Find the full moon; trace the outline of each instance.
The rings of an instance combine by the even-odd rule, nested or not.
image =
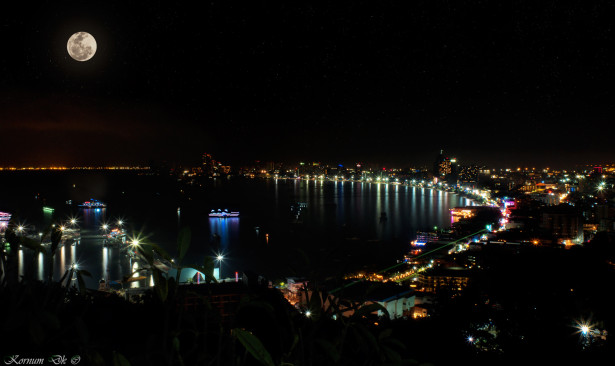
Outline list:
[[[72,35],[69,39],[67,43],[67,50],[69,54],[74,60],[81,61],[87,61],[93,57],[97,49],[97,45],[96,41],[92,35],[86,32],[77,32]]]

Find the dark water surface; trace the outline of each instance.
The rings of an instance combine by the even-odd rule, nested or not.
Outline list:
[[[222,273],[224,277],[233,277],[236,271],[254,270],[274,279],[292,275],[328,274],[368,266],[385,266],[394,262],[406,251],[417,230],[450,226],[449,208],[473,204],[470,200],[451,193],[407,186],[346,182],[238,179],[226,180],[205,180],[202,185],[183,185],[173,178],[137,174],[133,172],[96,172],[69,171],[65,172],[1,172],[0,211],[10,212],[35,235],[48,223],[77,216],[81,232],[81,241],[78,245],[61,247],[55,259],[55,276],[58,280],[66,268],[75,262],[93,274],[86,280],[88,287],[96,287],[100,277],[116,280],[131,272],[135,264],[117,248],[103,248],[100,227],[103,222],[114,223],[120,218],[125,221],[128,234],[158,244],[174,256],[177,233],[181,227],[189,226],[193,237],[184,264],[202,264],[205,257],[223,251]],[[19,253],[20,271],[42,279],[48,269],[44,258],[24,250]],[[75,205],[92,197],[108,204],[105,210],[80,210]],[[208,217],[209,210],[219,208],[242,212],[239,218],[221,219]],[[307,203],[298,218],[292,208],[298,201]],[[43,214],[42,205],[54,207],[54,214]],[[72,199],[72,205],[65,204]]]

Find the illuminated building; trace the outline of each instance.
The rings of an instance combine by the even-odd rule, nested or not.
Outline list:
[[[451,158],[450,161],[450,171],[448,175],[446,176],[447,180],[451,183],[456,183],[458,179],[460,171],[460,168],[458,162],[456,158]]]
[[[459,175],[459,181],[467,183],[476,182],[478,181],[479,167],[475,165],[472,165],[468,166],[464,166],[460,168]]]
[[[451,174],[451,160],[443,155],[443,150],[440,150],[440,154],[438,155],[434,164],[434,170],[433,172],[435,177],[440,178],[444,178]]]
[[[204,153],[202,156],[202,161],[203,171],[206,176],[213,176],[216,163],[213,159],[211,155],[212,154]]]
[[[579,212],[573,207],[569,205],[563,204],[562,205],[547,207],[542,213],[541,227],[549,232],[552,236],[556,238],[558,243],[569,244],[579,244],[583,242],[584,235],[583,232],[583,224]]]
[[[444,289],[455,291],[461,291],[470,283],[470,271],[462,268],[451,267],[446,269],[436,269],[418,274],[420,286],[424,292],[435,293]]]
[[[531,196],[530,197],[535,200],[543,203],[548,206],[552,206],[559,205],[560,203],[560,196],[559,194],[547,193],[533,193],[529,195]]]
[[[424,307],[418,306],[414,306],[412,309],[412,318],[416,319],[417,318],[424,318],[428,316],[428,310]]]
[[[433,174],[436,179],[446,181],[450,183],[456,183],[458,179],[460,173],[460,169],[456,158],[445,157],[442,150],[440,150],[440,153],[437,157],[434,163]]]

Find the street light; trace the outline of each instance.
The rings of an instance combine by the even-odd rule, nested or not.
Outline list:
[[[117,222],[118,226],[120,226],[120,228],[123,224],[123,220],[119,219]]]
[[[219,279],[223,278],[222,277],[221,264],[224,259],[224,256],[222,254],[218,254],[216,257],[217,262],[218,260],[219,270]]]

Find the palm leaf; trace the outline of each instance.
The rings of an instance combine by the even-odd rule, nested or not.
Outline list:
[[[71,269],[65,271],[64,275],[63,275],[59,281],[60,284],[62,284],[68,275],[69,278],[72,278],[72,272],[73,270],[71,266]],[[67,285],[68,287],[68,283],[67,281]]]
[[[47,252],[40,242],[31,238],[27,237],[22,237],[20,241],[20,242],[23,246],[36,252],[39,253],[47,254]]]
[[[168,285],[167,281],[162,274],[162,272],[158,269],[154,267],[152,267],[152,271],[154,282],[155,291],[163,302],[167,299],[168,293]]]
[[[269,366],[275,366],[271,356],[262,343],[258,338],[251,333],[245,330],[238,328],[233,329],[233,333],[244,347],[253,357],[264,365]]]
[[[181,263],[187,252],[191,242],[191,233],[190,228],[185,227],[180,230],[178,237],[177,243],[178,253],[178,262]]]
[[[82,296],[86,294],[86,289],[85,282],[83,278],[83,275],[87,275],[91,277],[91,276],[88,271],[82,270],[84,271],[78,270],[76,272],[77,276],[77,280],[79,285],[79,290]]]
[[[389,317],[389,313],[388,313],[387,309],[378,303],[371,303],[373,304],[365,305],[356,310],[353,315],[353,318],[360,318],[376,311],[382,311],[386,317]]]
[[[333,361],[334,363],[338,363],[340,359],[340,355],[338,351],[332,343],[327,340],[319,338],[318,338],[314,340],[314,343],[321,347],[325,352]]]

